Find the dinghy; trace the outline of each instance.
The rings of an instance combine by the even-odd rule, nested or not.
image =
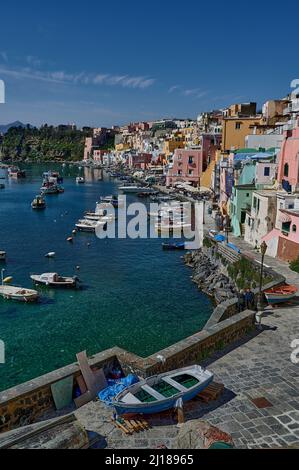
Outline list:
[[[206,388],[213,379],[213,374],[209,371],[204,369],[198,365],[194,365],[150,377],[135,384],[118,393],[112,403],[119,415],[127,413],[133,413],[150,414],[164,411],[175,407],[177,400],[181,399],[185,402],[190,400]]]
[[[275,304],[283,302],[286,302],[293,298],[296,294],[298,290],[296,286],[290,285],[281,285],[283,286],[279,286],[268,289],[264,291],[264,294],[269,304]]]

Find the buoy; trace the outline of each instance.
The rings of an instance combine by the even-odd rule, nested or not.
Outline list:
[[[45,257],[51,258],[55,256],[56,253],[54,252],[50,252],[46,254]]]
[[[76,234],[76,230],[73,230],[72,233],[74,236]]]
[[[88,248],[91,244],[89,241],[87,244]]]
[[[79,270],[80,270],[80,266],[76,266],[76,269]]]
[[[67,240],[69,242],[73,242],[73,237],[68,237]]]

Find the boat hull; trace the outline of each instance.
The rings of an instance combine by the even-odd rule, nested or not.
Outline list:
[[[269,304],[275,304],[289,301],[290,300],[295,297],[296,293],[290,294],[280,295],[282,294],[266,294],[265,292],[265,295],[266,299]]]
[[[212,373],[197,366],[193,366],[193,369],[187,367],[171,372],[151,377],[129,387],[124,391],[118,394],[112,404],[119,415],[130,413],[149,414],[157,413],[175,408],[178,400],[181,399],[184,403],[192,399],[202,391],[212,382],[214,377]],[[148,402],[130,403],[122,400],[126,394],[132,393],[133,395],[145,385],[153,383],[156,380],[163,380],[163,377],[167,377],[175,380],[175,377],[184,373],[197,379],[198,383],[189,389],[185,388],[183,391],[179,391],[180,389],[174,385],[175,388],[178,388],[178,392],[172,396],[169,397]]]

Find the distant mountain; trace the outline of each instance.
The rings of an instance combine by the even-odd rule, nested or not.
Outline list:
[[[28,125],[19,121],[17,121],[4,125],[0,125],[0,133],[5,133],[7,132],[9,128],[14,127],[25,127]],[[29,125],[31,128],[32,126],[29,123]]]

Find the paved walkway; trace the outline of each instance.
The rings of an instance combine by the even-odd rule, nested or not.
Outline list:
[[[230,348],[224,350],[208,360],[204,365],[214,373],[216,381],[224,382],[225,390],[220,400],[206,404],[196,399],[185,405],[185,416],[187,420],[199,418],[206,420],[232,435],[237,448],[252,448],[285,447],[291,444],[299,444],[299,364],[292,364],[290,357],[292,350],[291,341],[299,337],[299,303],[292,306],[269,311],[263,319],[263,329]],[[149,418],[151,429],[127,437],[111,423],[111,411],[98,401],[86,405],[75,412],[79,420],[92,435],[103,436],[96,446],[112,448],[155,448],[162,444],[170,448],[175,447],[175,439],[179,430],[171,414],[156,415]],[[251,399],[265,397],[272,406],[258,409]]]
[[[276,258],[271,257],[266,254],[264,260],[265,266],[271,268],[285,277],[287,282],[294,285],[299,288],[299,274],[291,270],[288,263],[280,260]],[[255,260],[258,262],[261,262],[261,254],[255,250],[253,246],[246,242],[242,238],[234,236],[233,234],[229,233],[229,241],[234,244],[240,249],[242,253]],[[213,218],[205,211],[205,220],[204,231],[207,232],[212,229],[215,229],[215,222]]]

